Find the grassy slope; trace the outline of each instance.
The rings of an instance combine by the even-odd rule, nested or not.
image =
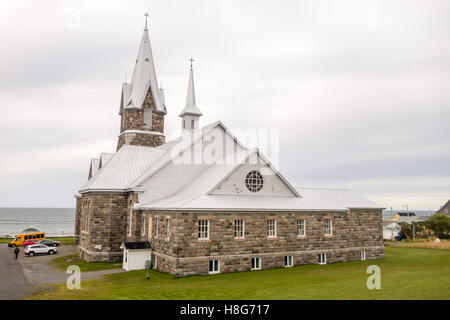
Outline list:
[[[69,258],[78,258],[78,255],[71,255],[69,256],[61,257],[54,259],[50,261],[49,265],[54,266],[53,267],[62,271],[66,271],[68,266],[73,265],[77,265],[82,272],[93,271],[112,269],[122,268],[122,262],[88,262],[83,260],[67,261],[64,259]]]
[[[74,243],[74,237],[50,237],[49,239],[53,240],[58,241],[62,244],[73,245]],[[0,238],[0,244],[5,244],[14,239],[10,238]]]
[[[290,268],[253,272],[248,272],[179,278],[150,270],[150,280],[145,279],[146,271],[136,271],[105,276],[104,280],[83,281],[81,290],[68,290],[62,285],[50,292],[37,292],[29,299],[450,299],[450,251],[444,250],[386,247],[386,259],[367,261],[357,261],[320,266],[316,265],[307,265]],[[366,286],[366,267],[373,264],[381,266],[381,290],[368,290]]]

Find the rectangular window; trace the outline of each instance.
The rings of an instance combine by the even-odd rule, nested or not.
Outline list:
[[[274,219],[270,219],[268,220],[267,221],[267,233],[268,237],[276,237],[276,220]]]
[[[144,109],[144,126],[147,128],[151,128],[152,126],[152,110],[148,108]]]
[[[332,235],[332,219],[328,219],[330,218],[324,220],[325,226],[325,235]]]
[[[201,239],[209,239],[209,220],[199,220],[198,223],[198,238]]]
[[[210,260],[209,263],[209,274],[216,274],[220,272],[220,264],[219,260]]]
[[[292,267],[293,265],[293,256],[285,256],[285,267]]]
[[[195,124],[194,120],[191,120],[191,129],[195,129]]]
[[[361,250],[361,260],[366,260],[366,250]]]
[[[142,229],[143,227],[142,235],[145,236],[147,232],[147,227],[146,218],[144,215],[142,218]]]
[[[153,233],[152,226],[152,218],[153,217],[149,216],[148,223],[148,240],[151,240],[152,238],[152,231]]]
[[[155,234],[155,238],[158,238],[159,234],[159,220],[160,219],[156,218],[156,227]]]
[[[306,223],[305,219],[298,219],[297,222],[297,235],[300,236],[305,236],[306,234]]]
[[[256,258],[252,258],[251,261],[251,270],[260,270],[261,268],[261,258],[257,257]]]
[[[167,231],[167,239],[170,239],[170,228],[171,230],[170,219],[168,218],[166,219]]]
[[[244,220],[235,220],[234,231],[234,237],[237,238],[244,238]]]
[[[182,128],[185,129],[186,129],[186,127],[185,120],[182,120]]]
[[[326,264],[326,253],[320,253],[318,256],[318,264],[322,265],[325,264]]]

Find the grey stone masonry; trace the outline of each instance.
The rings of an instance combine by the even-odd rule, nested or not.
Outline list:
[[[121,116],[121,126],[117,149],[118,150],[125,144],[154,147],[159,146],[165,143],[165,139],[164,135],[155,134],[151,134],[151,132],[164,133],[164,120],[165,114],[156,110],[156,108],[152,94],[150,89],[148,90],[142,109],[124,109]],[[144,115],[147,110],[151,110],[152,116],[152,124],[144,124]],[[138,133],[124,133],[128,130],[133,130],[148,131],[148,134]]]
[[[384,258],[382,234],[382,218],[380,209],[366,210],[353,209],[347,212],[283,212],[267,213],[263,212],[239,213],[221,212],[213,213],[169,212],[165,213],[143,212],[136,216],[135,239],[150,240],[153,246],[153,253],[157,269],[179,276],[207,274],[209,260],[220,260],[220,272],[250,271],[251,267],[251,258],[258,256],[261,260],[261,269],[279,268],[284,266],[284,257],[288,255],[293,256],[294,265],[318,263],[318,256],[321,252],[326,254],[327,263],[330,263],[361,259],[361,251],[365,249],[366,259]],[[209,220],[209,238],[204,240],[198,238],[198,220]],[[244,238],[238,239],[234,237],[234,220],[244,220],[245,230]],[[267,219],[276,220],[276,237],[267,237]],[[297,222],[300,218],[306,221],[306,236],[297,236]],[[332,235],[325,235],[325,219],[332,219]],[[170,221],[170,233],[167,235],[167,221]],[[146,234],[142,233],[144,229],[142,224],[147,224]]]
[[[134,194],[116,194],[88,193],[82,195],[81,202],[80,233],[80,239],[78,248],[80,256],[88,261],[97,261],[120,260],[122,256],[122,249],[119,248],[125,239],[127,224],[127,214],[135,196]]]

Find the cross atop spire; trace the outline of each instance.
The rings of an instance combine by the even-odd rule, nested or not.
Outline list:
[[[191,57],[189,61],[190,61],[191,64],[190,65],[191,70],[193,70],[193,63],[195,60]]]
[[[143,30],[148,30],[148,17],[150,16],[147,11],[144,15],[145,17],[145,29]]]

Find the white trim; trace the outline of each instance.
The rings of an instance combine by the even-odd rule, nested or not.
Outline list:
[[[284,265],[286,268],[291,267],[293,267],[294,263],[294,259],[293,255],[286,255],[285,257],[284,255],[285,261],[285,265]]]
[[[366,260],[367,258],[367,253],[365,249],[363,249],[359,252],[361,252],[361,260]]]
[[[234,239],[244,239],[245,237],[245,220],[243,219],[234,219]],[[242,221],[242,236],[236,236],[236,221]]]
[[[267,237],[270,238],[276,238],[277,236],[277,220],[275,219],[267,219]],[[271,222],[273,222],[273,230],[271,230]]]
[[[323,265],[327,264],[327,254],[322,252],[323,253],[319,253],[319,258],[318,256],[319,260],[318,263],[319,265]]]
[[[155,131],[137,130],[124,130],[119,136],[119,137],[125,134],[144,134],[153,135],[164,136],[166,135],[160,132]]]
[[[324,234],[327,236],[332,236],[333,234],[333,222],[332,218],[325,218],[324,221],[324,226],[325,230]],[[327,233],[327,221],[329,221],[329,227],[330,231],[331,232]]]
[[[261,270],[261,264],[262,266],[261,257],[252,257],[251,260],[251,269],[252,271],[257,270]],[[258,265],[258,267],[253,267],[253,262],[255,258],[255,266],[256,265]],[[256,262],[257,260],[258,262],[257,264]]]
[[[208,263],[208,274],[219,274],[220,272],[220,260],[216,259],[212,259],[214,260],[209,260]],[[211,261],[213,263],[213,271],[210,270],[210,265]],[[215,263],[217,260],[217,270],[214,270],[215,268]]]
[[[197,222],[197,234],[198,240],[209,240],[210,230],[210,223],[209,219],[199,219]],[[202,225],[203,230],[200,230],[200,222],[204,222],[202,221],[206,221],[206,226],[204,225]],[[206,237],[202,237],[202,236],[205,231],[205,227],[206,229]]]

